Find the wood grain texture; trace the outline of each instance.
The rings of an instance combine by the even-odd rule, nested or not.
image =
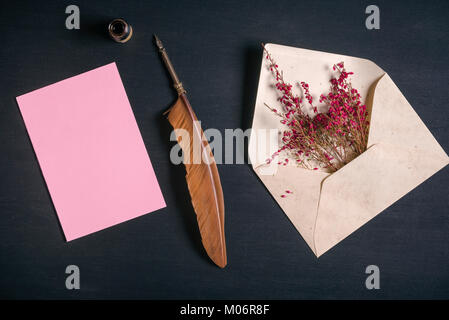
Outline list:
[[[183,152],[186,171],[186,179],[192,202],[196,214],[203,245],[208,255],[216,265],[222,268],[226,267],[227,261],[224,228],[224,204],[223,193],[217,166],[207,140],[203,138],[203,132],[195,115],[185,94],[180,94],[176,103],[172,106],[168,112],[168,120],[175,130],[178,142]],[[189,135],[187,140],[178,129],[184,129]]]

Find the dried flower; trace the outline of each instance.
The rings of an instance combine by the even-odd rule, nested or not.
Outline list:
[[[344,66],[344,62],[339,62],[332,67],[337,76],[330,79],[331,86],[328,94],[320,94],[319,103],[325,103],[327,111],[320,113],[310,92],[309,84],[302,82],[298,83],[298,87],[302,90],[303,96],[295,95],[292,90],[292,85],[284,81],[283,75],[272,57],[264,47],[266,57],[270,64],[270,69],[276,82],[275,87],[280,93],[279,101],[281,105],[281,110],[274,109],[266,106],[281,118],[281,123],[288,127],[281,135],[282,147],[272,155],[272,159],[284,150],[295,160],[297,164],[306,168],[316,170],[320,167],[330,172],[334,172],[348,163],[366,150],[369,126],[367,107],[361,101],[361,96],[357,89],[353,88],[348,78],[354,72],[348,72]],[[284,159],[283,165],[288,164],[288,159]],[[308,104],[303,103],[304,99]]]

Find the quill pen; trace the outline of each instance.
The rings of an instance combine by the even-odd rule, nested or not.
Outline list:
[[[174,105],[166,112],[168,120],[174,129],[179,144],[183,152],[184,162],[186,169],[186,179],[193,207],[195,211],[203,245],[208,255],[215,264],[222,268],[226,266],[227,262],[225,238],[224,231],[224,205],[223,194],[218,171],[214,158],[209,145],[205,138],[199,122],[186,96],[186,92],[175,71],[170,61],[163,45],[159,38],[155,35],[155,41],[165,65],[173,81],[173,84],[178,94],[178,98]],[[188,133],[187,137],[184,133]]]

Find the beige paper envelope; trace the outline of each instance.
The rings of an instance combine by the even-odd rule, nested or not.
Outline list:
[[[449,158],[389,76],[373,62],[365,59],[271,44],[265,46],[284,73],[284,80],[293,84],[299,81],[308,82],[316,102],[319,94],[328,92],[333,64],[344,61],[346,69],[355,72],[351,79],[354,88],[358,89],[371,113],[371,119],[367,151],[333,174],[300,168],[294,165],[288,166],[276,166],[276,170],[267,170],[264,160],[271,157],[274,150],[268,147],[278,135],[271,135],[271,140],[261,145],[260,133],[265,129],[273,129],[286,130],[278,119],[264,104],[279,108],[278,94],[273,86],[274,80],[268,68],[268,63],[263,56],[249,148],[250,160],[256,173],[318,258],[324,253],[449,163]],[[285,190],[291,190],[293,193],[282,199],[281,194],[285,194]]]

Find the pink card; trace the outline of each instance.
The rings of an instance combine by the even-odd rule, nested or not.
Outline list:
[[[115,63],[107,65],[70,78],[18,97],[17,101],[67,241],[72,240],[165,207],[165,203],[142,138]]]

